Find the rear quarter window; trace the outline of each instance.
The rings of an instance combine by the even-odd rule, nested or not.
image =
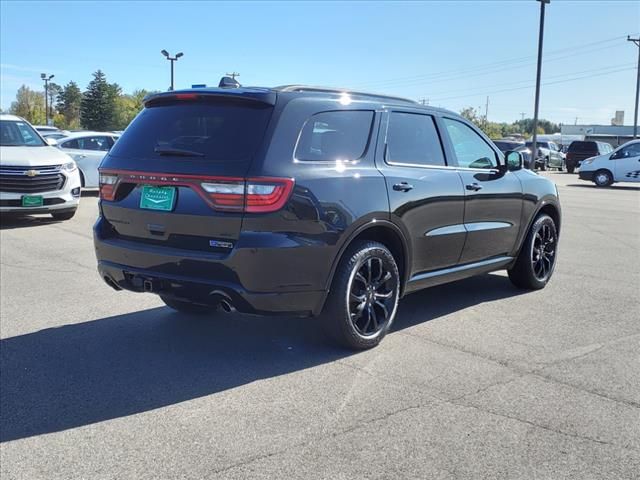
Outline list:
[[[294,155],[297,160],[306,161],[351,161],[360,159],[365,154],[370,138],[374,115],[374,111],[331,111],[318,113],[310,117],[306,122],[301,131]]]
[[[598,148],[596,142],[573,141],[569,147],[568,152],[580,153],[585,152],[587,153],[592,152],[598,152]]]

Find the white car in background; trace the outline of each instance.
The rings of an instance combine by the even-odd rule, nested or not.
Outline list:
[[[582,161],[579,172],[579,178],[583,180],[593,181],[599,187],[604,187],[609,186],[615,182],[640,182],[640,140],[632,140],[620,146],[611,152],[601,155],[589,158]]]
[[[79,172],[75,163],[70,157],[55,147],[56,140],[44,140],[26,120],[14,115],[0,114],[0,214],[34,214],[49,213],[57,220],[67,220],[73,217],[78,207],[81,193]]]
[[[82,187],[91,188],[99,188],[99,181],[98,168],[103,158],[113,145],[120,135],[109,132],[77,132],[71,133],[67,136],[58,140],[58,147],[63,151],[71,156],[76,162],[80,171]]]

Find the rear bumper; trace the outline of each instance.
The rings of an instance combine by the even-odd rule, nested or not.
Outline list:
[[[204,255],[198,252],[172,249],[116,239],[105,238],[100,235],[100,218],[94,228],[94,243],[100,276],[112,288],[159,294],[213,306],[218,304],[223,297],[240,312],[253,314],[311,316],[320,315],[327,291],[291,286],[273,287],[266,284],[264,289],[257,291],[246,288],[247,281],[255,283],[257,278],[270,274],[258,260],[247,261],[244,250],[234,255]],[[281,269],[292,269],[295,262],[283,265]]]

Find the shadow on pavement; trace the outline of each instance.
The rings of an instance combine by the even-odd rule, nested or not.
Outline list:
[[[567,184],[566,187],[576,187],[592,189],[605,190],[613,190],[611,191],[619,190],[623,190],[640,191],[640,186],[620,185],[615,184],[611,186],[607,187],[598,187],[594,184]]]
[[[282,317],[256,317],[234,314],[204,318],[178,314],[164,307],[53,328],[0,340],[0,441],[8,441],[77,427],[147,411],[244,385],[259,379],[270,378],[327,363],[355,353],[334,347],[326,341],[316,320]],[[412,294],[403,300],[393,330],[400,330],[477,304],[521,294],[505,277],[486,275]]]
[[[3,230],[44,226],[62,222],[59,220],[54,220],[49,214],[17,216],[16,215],[3,213],[0,217],[0,230]]]

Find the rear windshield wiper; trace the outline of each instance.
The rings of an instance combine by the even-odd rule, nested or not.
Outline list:
[[[186,156],[202,157],[206,156],[203,153],[195,151],[164,146],[155,146],[154,152],[160,155]]]

